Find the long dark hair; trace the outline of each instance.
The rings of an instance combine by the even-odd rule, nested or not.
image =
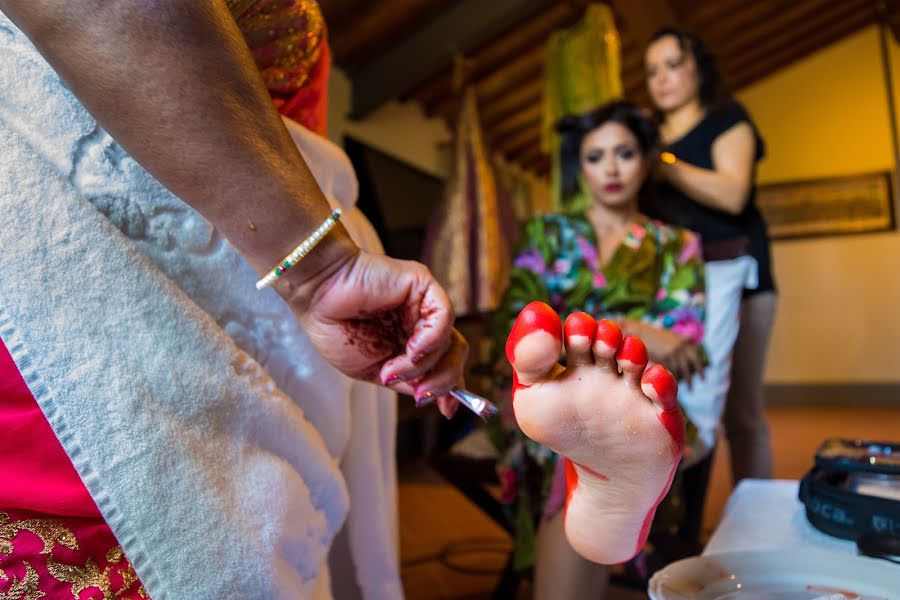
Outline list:
[[[700,80],[699,91],[700,102],[706,108],[711,108],[720,105],[728,100],[730,96],[721,74],[716,56],[705,42],[695,34],[673,27],[666,27],[657,31],[647,43],[647,47],[664,37],[671,36],[675,38],[682,52],[691,55],[696,65],[698,75]]]
[[[603,105],[591,111],[582,114],[563,117],[556,123],[556,129],[561,135],[560,164],[563,205],[567,204],[581,193],[580,173],[581,169],[581,147],[585,137],[591,132],[609,122],[614,122],[623,125],[635,136],[642,154],[646,157],[658,149],[658,127],[649,114],[631,102],[618,100]]]

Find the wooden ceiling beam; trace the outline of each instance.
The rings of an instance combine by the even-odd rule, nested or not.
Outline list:
[[[511,157],[509,159],[521,164],[532,164],[539,161],[540,158],[545,157],[549,159],[549,155],[545,154],[540,147],[539,139],[533,145],[528,147],[523,151],[517,153],[515,158]]]
[[[700,35],[716,54],[721,65],[733,51],[743,51],[748,47],[754,46],[756,41],[769,39],[774,31],[783,31],[785,23],[795,23],[822,10],[824,4],[828,4],[830,0],[802,0],[786,4],[783,0],[756,0],[752,2],[713,2],[703,3],[698,11],[685,11],[682,26],[687,30]],[[632,65],[628,64],[622,71],[629,71]],[[716,17],[713,22],[706,21],[712,16]]]
[[[541,11],[504,35],[480,48],[467,58],[469,65],[468,79],[473,82],[486,76],[533,46],[545,42],[549,32],[557,28],[568,26],[579,18],[583,13],[587,0],[577,0],[573,2],[556,3]],[[427,107],[434,105],[453,91],[452,70],[447,69],[414,89],[406,97],[420,102]]]
[[[524,82],[510,93],[481,106],[482,126],[487,129],[491,128],[513,115],[532,106],[542,104],[542,96],[545,82],[540,78],[535,78],[531,81]]]
[[[742,3],[737,6],[710,25],[692,30],[703,38],[714,51],[719,52],[735,38],[762,32],[767,29],[776,27],[777,22],[792,19],[791,14],[815,12],[822,0],[800,0],[786,4],[783,0],[757,0],[751,3]]]
[[[683,23],[684,27],[697,34],[702,36],[705,30],[716,24],[722,19],[731,14],[746,3],[741,0],[732,1],[722,0],[712,2],[705,0],[696,6],[690,7],[682,7]]]
[[[352,27],[354,14],[358,16],[365,4],[365,0],[320,0],[319,5],[326,22],[331,39],[342,36],[347,32],[347,28]]]
[[[622,74],[623,90],[627,90],[634,87],[645,85],[645,71],[642,65],[640,68],[636,68],[625,71],[624,69]],[[630,97],[626,93],[626,98]]]
[[[500,143],[509,136],[516,133],[527,124],[536,123],[540,124],[543,114],[543,106],[540,104],[536,104],[527,108],[512,115],[508,118],[490,127],[482,126],[485,133],[485,138],[492,144]]]
[[[764,59],[755,60],[747,59],[735,69],[734,89],[740,89],[807,56],[812,53],[837,41],[874,22],[876,17],[869,11],[852,11],[841,19],[820,25],[806,34],[791,40],[787,40],[775,46],[767,48]]]
[[[389,100],[403,95],[416,85],[451,65],[455,51],[465,54],[485,44],[523,19],[548,5],[552,0],[504,0],[500,2],[486,2],[482,0],[457,0],[449,3],[445,9],[392,44],[389,48],[363,64],[348,71],[354,88],[352,116],[359,118]],[[394,4],[384,2],[372,4]]]
[[[731,25],[723,23],[721,29],[716,29],[716,34],[706,40],[713,49],[722,65],[733,56],[739,55],[774,39],[791,32],[805,29],[805,24],[811,19],[816,19],[828,14],[830,9],[822,6],[820,0],[802,1],[787,5],[783,5],[776,0],[762,0],[745,11],[755,20],[746,25],[739,23]],[[723,73],[727,79],[728,73]]]
[[[887,25],[891,32],[895,43],[900,43],[900,0],[888,0],[878,8],[879,12],[879,18]]]
[[[345,68],[352,68],[353,64],[380,51],[402,32],[412,29],[442,7],[446,0],[393,0],[389,2],[368,2],[366,8],[357,14],[351,25],[336,32],[330,39],[333,47],[335,63]]]
[[[512,160],[516,160],[523,155],[533,151],[540,151],[540,133],[539,124],[535,124],[527,127],[524,127],[515,134],[504,139],[502,145],[497,146],[498,150],[505,156]]]
[[[480,106],[485,106],[490,100],[510,92],[516,85],[534,78],[542,81],[542,75],[546,52],[546,42],[535,46],[505,66],[496,70],[488,76],[475,83],[475,92]],[[458,106],[459,99],[457,94],[448,94],[438,103],[426,111],[431,115],[435,115],[447,118],[452,118]]]
[[[549,175],[550,167],[550,158],[546,155],[541,155],[525,163],[520,163],[520,166],[524,169],[530,171],[539,177],[544,178]]]
[[[670,0],[610,0],[615,15],[620,17],[629,37],[633,40],[636,46],[642,49],[644,45],[656,31],[665,26],[678,26],[680,22]]]
[[[810,48],[817,48],[834,41],[843,36],[847,24],[871,22],[874,18],[874,10],[863,10],[868,4],[868,0],[843,0],[827,10],[821,10],[797,21],[782,23],[780,27],[758,43],[742,50],[735,50],[724,56],[721,65],[726,79],[734,90],[744,86],[760,74],[777,70],[805,56],[811,52]]]

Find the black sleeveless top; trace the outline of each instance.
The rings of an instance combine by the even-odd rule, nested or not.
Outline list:
[[[651,194],[641,200],[641,210],[650,217],[697,232],[705,243],[744,237],[749,240],[749,252],[757,260],[759,268],[759,287],[754,290],[747,290],[747,294],[774,290],[767,226],[756,203],[756,184],[752,185],[744,210],[736,216],[701,204],[667,182],[656,182]],[[713,169],[712,145],[717,138],[738,123],[747,122],[753,129],[756,141],[755,161],[760,161],[765,155],[765,145],[748,113],[741,104],[735,101],[730,101],[722,106],[709,110],[705,117],[690,131],[667,148],[681,161],[706,169]]]

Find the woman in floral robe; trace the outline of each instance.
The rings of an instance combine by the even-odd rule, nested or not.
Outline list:
[[[665,365],[683,383],[703,368],[706,359],[702,347],[704,308],[704,274],[698,237],[694,233],[648,219],[637,212],[637,199],[645,181],[656,144],[656,127],[634,106],[625,102],[614,102],[585,115],[564,119],[559,126],[563,136],[563,190],[568,209],[566,213],[538,216],[527,223],[514,260],[509,286],[494,319],[494,364],[500,365],[504,343],[519,311],[535,299],[549,304],[563,319],[571,313],[581,311],[617,322],[626,335],[638,335],[646,344],[651,360]],[[563,507],[566,490],[564,470],[553,452],[525,437],[517,427],[510,406],[505,401],[500,419],[488,425],[489,435],[501,454],[500,468],[503,502],[508,505],[516,528],[516,567],[524,570],[534,564],[538,527],[546,527]],[[509,369],[497,367],[498,387],[509,392]],[[656,521],[669,521],[664,504]],[[691,442],[692,427],[688,425],[687,444]]]

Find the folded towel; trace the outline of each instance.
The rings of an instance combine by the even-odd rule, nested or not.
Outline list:
[[[0,331],[31,390],[152,598],[287,598],[328,597],[327,553],[348,512],[348,496],[338,462],[350,438],[350,383],[316,354],[286,304],[271,290],[255,292],[256,273],[204,219],[157,183],[98,126],[22,34],[0,13],[0,215]]]

